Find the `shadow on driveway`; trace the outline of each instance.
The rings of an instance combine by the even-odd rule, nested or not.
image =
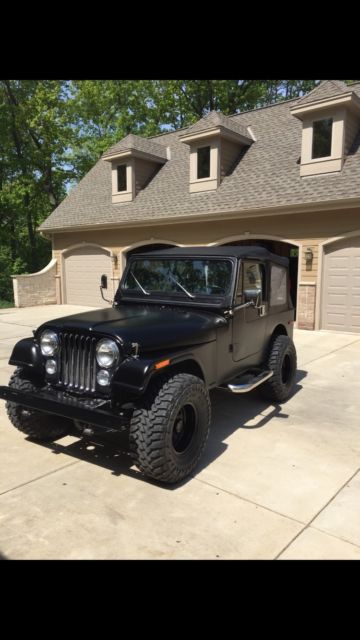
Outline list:
[[[210,392],[212,407],[212,419],[209,439],[202,457],[196,469],[196,473],[205,468],[221,455],[228,447],[225,441],[236,429],[253,429],[264,428],[274,417],[286,419],[289,417],[280,404],[272,404],[262,399],[258,389],[241,397],[228,391],[220,389],[216,389]],[[100,466],[111,471],[113,475],[119,476],[123,474],[172,490],[184,485],[190,480],[191,476],[183,481],[173,485],[166,485],[144,477],[138,469],[133,468],[134,463],[129,453],[127,433],[122,433],[100,437],[83,438],[75,428],[69,435],[75,436],[79,439],[67,445],[61,444],[61,440],[49,443],[43,442],[36,442],[36,444],[51,449],[55,455],[61,453],[86,462]],[[306,371],[298,370],[293,396],[302,390],[301,380],[307,375]]]

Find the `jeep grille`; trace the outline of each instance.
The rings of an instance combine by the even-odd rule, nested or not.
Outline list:
[[[59,383],[68,389],[87,392],[94,392],[96,383],[96,374],[95,347],[97,339],[93,337],[83,335],[68,333],[59,333],[60,342],[59,361]]]

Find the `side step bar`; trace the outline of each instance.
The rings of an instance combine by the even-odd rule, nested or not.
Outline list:
[[[273,370],[265,370],[256,376],[249,382],[241,384],[228,384],[227,386],[229,390],[233,393],[246,393],[252,390],[273,376]]]

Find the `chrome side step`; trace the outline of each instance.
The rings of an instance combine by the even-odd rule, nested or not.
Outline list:
[[[252,390],[273,376],[273,370],[265,370],[256,376],[249,382],[241,384],[228,384],[227,387],[232,393],[246,393]]]

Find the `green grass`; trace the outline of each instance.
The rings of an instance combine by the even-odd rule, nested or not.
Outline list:
[[[14,303],[6,300],[1,300],[0,298],[0,309],[8,308],[12,308],[14,307]]]

